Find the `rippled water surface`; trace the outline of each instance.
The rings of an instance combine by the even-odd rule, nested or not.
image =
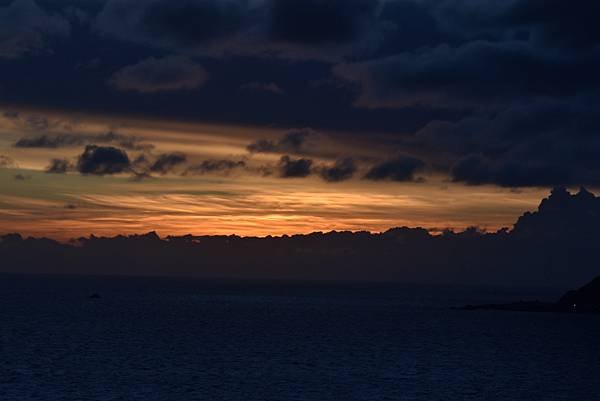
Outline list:
[[[450,310],[450,306],[482,301],[505,300],[515,294],[458,289],[348,284],[293,284],[277,282],[239,282],[162,279],[0,276],[0,400],[380,400],[578,400],[600,400],[600,316],[507,312]],[[90,298],[91,293],[101,294],[99,299]]]

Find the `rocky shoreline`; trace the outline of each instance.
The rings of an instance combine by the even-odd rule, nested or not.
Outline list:
[[[589,283],[577,290],[567,292],[561,299],[556,302],[523,301],[500,304],[467,305],[455,309],[466,310],[488,310],[511,311],[536,312],[573,313],[600,314],[600,276]]]

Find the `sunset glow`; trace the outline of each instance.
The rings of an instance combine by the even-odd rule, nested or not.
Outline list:
[[[107,236],[145,232],[155,230],[161,235],[204,234],[235,234],[247,236],[279,235],[337,230],[381,232],[396,226],[421,226],[436,232],[449,228],[461,230],[469,226],[477,226],[492,231],[511,224],[523,211],[533,207],[546,190],[530,189],[517,192],[491,187],[475,188],[449,182],[448,178],[430,173],[422,184],[371,182],[358,178],[340,183],[328,184],[318,178],[286,179],[260,172],[260,165],[277,162],[279,156],[275,154],[251,154],[245,148],[259,132],[267,138],[277,138],[277,130],[235,127],[172,124],[163,122],[117,119],[79,116],[70,120],[66,115],[49,115],[56,120],[52,134],[59,136],[76,132],[80,135],[98,135],[119,126],[119,132],[153,144],[152,153],[184,151],[191,163],[207,159],[231,158],[246,161],[245,170],[190,176],[180,176],[181,171],[135,181],[126,173],[110,177],[81,176],[75,173],[53,174],[44,172],[50,159],[67,157],[76,161],[80,147],[36,149],[14,148],[14,144],[19,138],[36,135],[24,127],[4,120],[0,152],[15,160],[15,166],[0,170],[0,181],[4,190],[0,197],[0,222],[5,232],[18,231],[28,235],[47,236],[63,240],[91,234]],[[361,149],[358,144],[352,148],[346,141],[341,146],[367,157],[376,153],[377,149]],[[334,162],[325,155],[318,158],[324,163]],[[335,145],[335,135],[326,139]],[[16,180],[15,175],[24,177]]]

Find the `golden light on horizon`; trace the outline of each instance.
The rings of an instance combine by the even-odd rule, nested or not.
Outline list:
[[[83,177],[59,177],[64,180],[62,188],[55,192],[21,193],[0,196],[0,225],[5,232],[18,231],[30,235],[42,235],[65,240],[78,236],[130,234],[156,231],[161,235],[226,235],[259,236],[308,233],[316,231],[363,231],[380,232],[398,226],[422,227],[436,231],[447,228],[460,230],[473,225],[493,230],[511,225],[520,214],[536,207],[543,191],[534,191],[525,196],[495,189],[482,190],[474,197],[472,191],[457,187],[449,190],[436,185],[398,186],[383,193],[376,191],[376,187],[347,183],[334,188],[326,184],[313,183],[309,191],[301,188],[306,183],[275,179],[265,180],[261,186],[234,178],[217,183],[210,180],[197,180],[195,187],[185,186],[188,193],[184,193],[179,179],[164,179],[160,182],[138,183],[131,188],[126,179]],[[70,188],[69,179],[77,181],[85,179],[104,184],[104,188]],[[32,173],[32,181],[39,179],[42,173]],[[6,181],[12,178],[0,175]]]
[[[532,210],[547,193],[547,188],[530,188],[517,192],[493,186],[467,186],[450,182],[442,175],[426,173],[426,182],[377,182],[361,179],[366,170],[359,170],[354,178],[340,183],[326,183],[315,174],[305,178],[280,178],[276,175],[260,173],[261,166],[277,164],[281,153],[250,154],[245,147],[254,140],[282,137],[280,129],[168,122],[55,113],[47,115],[54,134],[96,135],[113,130],[152,145],[151,154],[184,151],[190,164],[211,159],[244,160],[246,168],[237,171],[196,176],[181,176],[181,172],[133,182],[127,175],[96,177],[76,174],[47,174],[43,172],[51,158],[69,158],[73,164],[82,150],[82,145],[51,148],[17,148],[12,145],[21,137],[34,137],[39,134],[5,117],[0,119],[0,152],[14,159],[19,167],[0,169],[0,227],[2,232],[18,231],[30,235],[43,235],[65,240],[77,236],[130,234],[157,231],[162,235],[205,234],[236,234],[246,236],[264,236],[340,230],[381,232],[396,226],[418,226],[437,231],[449,228],[460,230],[470,226],[478,226],[490,230],[512,225],[518,216],[527,210]],[[330,156],[339,147],[349,154],[375,155],[377,151],[361,143],[360,138],[336,143],[330,136],[320,136],[316,155],[311,156],[315,164],[335,162]],[[131,159],[141,151],[129,150]],[[14,180],[17,173],[24,179]]]

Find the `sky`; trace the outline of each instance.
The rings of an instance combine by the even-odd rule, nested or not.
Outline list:
[[[393,226],[421,226],[436,232],[475,226],[492,231],[512,225],[519,215],[535,208],[552,186],[587,187],[597,193],[600,186],[600,132],[599,105],[600,29],[595,21],[600,5],[593,1],[525,0],[77,0],[0,0],[0,231],[67,239],[79,236],[129,234],[156,230],[160,235],[203,234],[277,235],[335,230],[383,231]]]

